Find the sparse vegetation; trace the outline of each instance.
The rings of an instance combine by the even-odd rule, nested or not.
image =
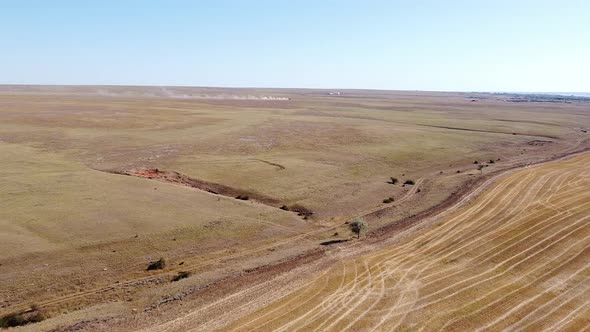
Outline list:
[[[115,282],[126,283],[144,277],[170,282],[178,271],[197,269],[199,255],[207,259],[234,247],[239,256],[246,249],[285,241],[293,258],[313,242],[353,238],[353,234],[344,222],[352,213],[387,208],[387,213],[372,213],[368,233],[398,220],[424,210],[454,192],[461,194],[471,189],[463,185],[477,179],[477,165],[468,166],[469,160],[488,165],[486,158],[501,154],[506,168],[561,153],[579,142],[571,123],[590,128],[590,117],[579,116],[581,105],[552,104],[541,113],[538,104],[506,105],[499,100],[477,112],[461,101],[453,102],[453,112],[448,112],[448,95],[427,97],[412,93],[400,99],[398,94],[380,91],[377,100],[371,91],[362,99],[363,107],[354,106],[360,99],[340,97],[336,104],[305,94],[296,97],[296,111],[279,110],[275,102],[250,101],[245,104],[252,112],[236,112],[242,102],[148,97],[150,88],[83,88],[44,88],[46,92],[15,93],[3,87],[0,106],[1,141],[0,166],[11,175],[0,191],[8,204],[0,224],[8,241],[0,241],[0,258],[9,276],[3,279],[7,301],[1,315],[20,311],[22,304],[47,300],[38,294],[59,298],[81,292],[80,310],[89,308],[107,291],[113,299],[132,298],[142,304],[150,286],[141,284],[127,292],[125,287],[108,288]],[[506,133],[517,131],[533,135],[559,135],[554,144],[531,149],[531,156],[519,156],[523,144],[533,136],[514,136],[462,130],[433,129],[429,126],[465,128],[499,128]],[[162,182],[169,175],[170,184],[92,170],[126,165],[141,168],[163,168],[154,172]],[[285,255],[267,255],[275,248],[269,248],[260,255],[245,255],[243,266],[272,263]],[[191,184],[184,174],[220,185],[205,184],[201,191],[185,187]],[[318,222],[304,221],[312,212],[294,209],[297,203],[317,209]],[[224,272],[243,265],[239,258],[218,263]],[[263,158],[288,166],[279,172],[254,158]],[[392,204],[378,202],[394,195],[396,206],[403,197],[405,203],[395,212]],[[314,113],[336,114],[345,107],[350,116],[323,118]],[[426,126],[405,125],[400,134],[391,132],[401,120]],[[293,239],[293,235],[319,231],[317,236]],[[392,123],[365,122],[368,115]],[[401,187],[406,179],[416,179],[414,187]],[[91,95],[98,89],[110,90],[96,99]],[[166,258],[165,267],[158,263],[145,270],[161,256]],[[236,202],[237,195],[252,195],[248,201]],[[23,281],[34,272],[34,287]],[[82,294],[97,287],[101,293],[89,296]],[[64,245],[58,256],[53,249],[56,242]],[[412,108],[412,112],[390,112],[402,107]],[[405,197],[423,187],[428,198],[420,193]],[[186,281],[200,279],[201,269]],[[47,308],[52,316],[61,311],[56,307]],[[186,87],[187,96],[201,93]],[[63,313],[79,304],[66,304]],[[86,257],[100,257],[101,267],[93,260]],[[39,203],[52,208],[33,207]],[[585,140],[577,148],[587,148]],[[33,227],[31,232],[21,231]]]
[[[172,282],[174,282],[190,277],[192,273],[188,271],[179,271],[177,275],[173,277]]]
[[[350,240],[348,239],[339,239],[335,240],[332,240],[321,242],[320,245],[327,246],[329,245],[342,243],[347,242]]]
[[[398,179],[394,177],[390,177],[390,180],[386,182],[394,185],[398,183],[399,181]]]
[[[296,212],[298,216],[302,216],[304,219],[308,219],[310,217],[314,214],[314,212],[300,205],[296,204],[290,207],[290,211],[292,211]]]
[[[483,168],[487,166],[485,165],[479,165],[477,168],[477,170],[479,170],[481,174],[483,172]]]
[[[514,177],[499,178],[500,185],[482,193],[481,199],[433,222],[441,229],[410,233],[402,246],[397,242],[390,242],[381,251],[372,245],[360,257],[351,255],[350,259],[341,261],[342,267],[329,269],[321,278],[315,278],[288,298],[292,300],[305,299],[295,315],[280,296],[270,305],[243,320],[250,330],[267,323],[287,329],[293,320],[310,316],[314,318],[304,321],[307,327],[321,329],[326,320],[349,324],[350,312],[335,313],[333,306],[326,305],[326,299],[342,299],[351,294],[351,283],[362,281],[366,289],[365,296],[353,298],[351,306],[362,309],[362,316],[355,316],[360,331],[367,326],[375,326],[376,321],[399,323],[399,319],[389,320],[397,302],[404,300],[404,295],[383,291],[383,287],[399,285],[403,277],[419,268],[429,273],[417,273],[407,280],[412,284],[413,295],[406,310],[416,316],[407,319],[415,329],[429,330],[438,329],[447,321],[449,330],[472,330],[492,327],[489,322],[495,320],[498,328],[503,320],[509,324],[530,322],[536,319],[546,325],[557,326],[566,321],[571,330],[580,330],[587,321],[587,313],[571,302],[585,299],[588,295],[578,288],[585,285],[590,272],[582,264],[589,258],[583,250],[590,241],[584,234],[563,231],[578,223],[579,213],[550,218],[552,225],[565,233],[561,238],[556,238],[556,229],[535,229],[535,236],[531,236],[531,226],[539,223],[539,214],[555,215],[551,206],[529,204],[532,198],[549,202],[561,202],[562,206],[587,213],[590,209],[585,200],[573,199],[564,204],[563,197],[578,198],[587,192],[589,175],[584,172],[590,159],[590,154],[575,157],[574,162],[550,163],[536,168],[520,170]],[[551,296],[543,296],[549,287],[544,279],[527,279],[525,284],[514,285],[515,277],[525,277],[536,271],[552,271],[564,268],[562,278],[579,277],[574,284],[560,285],[561,290]],[[514,194],[534,186],[557,181],[571,171],[577,172],[577,182],[573,185],[564,183],[537,193],[538,197],[513,200]],[[492,299],[510,297],[516,303],[535,304],[520,307],[517,312],[513,305],[489,307],[489,301],[483,301],[472,291],[485,286]],[[544,259],[537,259],[521,265],[513,257],[527,258],[526,254],[539,246],[539,241],[558,244],[544,248]],[[511,265],[512,273],[506,273],[506,268],[493,270],[488,267],[499,263]],[[445,276],[450,270],[453,274],[453,296],[449,296],[449,280]],[[571,242],[582,243],[581,250],[572,251],[568,246]],[[511,208],[524,213],[507,216],[503,208]],[[426,311],[428,316],[439,320],[434,325],[430,319],[423,319]],[[340,246],[335,239],[321,244]],[[451,253],[442,256],[439,251],[453,248]],[[537,308],[550,308],[551,316]],[[469,308],[469,315],[461,315],[464,308]],[[400,265],[408,266],[408,271],[400,271]],[[504,256],[497,261],[492,261],[500,254]],[[527,314],[531,321],[520,319]],[[479,257],[480,261],[473,261],[472,257]],[[512,241],[506,242],[506,233]],[[452,317],[461,317],[452,323]],[[365,310],[372,306],[371,314]],[[385,318],[379,310],[385,310]]]
[[[368,227],[367,223],[361,218],[357,218],[349,224],[350,229],[353,233],[357,235],[357,239],[360,238],[361,233],[367,229]]]
[[[14,327],[26,325],[39,322],[45,320],[45,315],[37,308],[33,308],[35,309],[31,309],[31,312],[16,312],[10,313],[0,317],[0,327],[3,328]]]
[[[154,270],[163,269],[166,267],[166,261],[162,256],[160,259],[149,264],[147,268],[148,271]]]

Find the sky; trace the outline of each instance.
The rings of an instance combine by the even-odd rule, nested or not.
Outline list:
[[[590,0],[566,0],[556,1],[534,0],[457,1],[295,0],[138,1],[129,0],[59,1],[0,0],[0,84],[136,85],[335,88],[389,89],[394,90],[576,92],[590,91]]]

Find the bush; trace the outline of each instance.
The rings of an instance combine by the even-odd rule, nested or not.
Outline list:
[[[289,211],[290,210],[288,206],[284,205],[283,205],[279,208],[282,210]]]
[[[413,185],[416,183],[412,180],[407,180],[403,183],[406,185]]]
[[[496,162],[494,160],[490,160],[489,159],[488,163],[492,164]]]
[[[153,270],[164,269],[166,265],[166,262],[164,258],[163,257],[158,260],[149,264],[147,268],[148,271]]]
[[[389,204],[387,203],[392,203],[394,200],[394,198],[392,197],[390,197],[385,199],[384,198],[383,203]]]
[[[474,161],[473,164],[478,164],[479,162],[478,161]]]
[[[46,318],[44,314],[38,309],[33,309],[32,313],[26,313],[18,312],[10,313],[0,317],[0,327],[3,328],[21,326],[42,321]]]
[[[333,244],[337,244],[347,242],[350,240],[348,239],[338,239],[336,240],[332,240],[321,242],[320,245],[324,246],[328,246]]]
[[[172,282],[174,282],[178,281],[182,279],[188,278],[191,274],[191,272],[187,271],[179,271],[177,275],[173,277]]]
[[[390,181],[389,181],[386,183],[392,184],[394,185],[398,183],[398,179],[394,177],[390,177]]]
[[[314,214],[314,212],[300,205],[296,204],[295,204],[290,207],[290,211],[296,212],[298,216],[301,216],[305,218],[303,219],[306,219]]]
[[[237,198],[235,199],[242,200],[249,200],[249,197],[246,195],[239,195],[235,197]]]
[[[46,319],[46,317],[43,313],[39,311],[36,311],[28,317],[26,318],[28,323],[35,323],[40,322]]]
[[[14,327],[24,325],[28,324],[27,323],[24,317],[21,313],[10,313],[5,315],[0,318],[0,327],[6,328],[7,327]]]

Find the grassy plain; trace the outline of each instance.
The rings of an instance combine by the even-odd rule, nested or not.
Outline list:
[[[301,254],[327,240],[349,238],[344,222],[355,215],[365,215],[372,230],[395,222],[439,203],[470,181],[484,174],[585,148],[589,143],[585,131],[590,125],[587,103],[512,103],[496,95],[478,94],[343,90],[341,95],[330,95],[328,90],[238,89],[135,87],[67,87],[1,86],[0,95],[0,251],[0,314],[37,304],[54,317],[38,326],[46,328],[78,320],[80,311],[107,302],[116,303],[105,315],[119,317],[143,310],[188,288],[198,288],[217,279]],[[243,201],[176,184],[110,173],[150,167],[177,172],[188,177],[265,195],[290,206],[299,204],[316,212],[310,219],[250,200]],[[163,271],[144,271],[147,264],[163,256],[170,262]],[[417,187],[388,184],[389,177],[416,180]],[[186,270],[193,272],[193,276],[178,283],[168,283],[177,272]],[[475,160],[489,166],[478,172]],[[390,205],[382,202],[388,196],[395,199]],[[90,309],[86,318],[94,317]]]

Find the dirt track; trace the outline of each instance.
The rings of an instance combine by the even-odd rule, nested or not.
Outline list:
[[[244,300],[236,310],[208,321],[203,320],[205,310],[221,310],[223,301],[233,301],[242,296],[256,294],[255,289],[235,294],[218,303],[157,327],[158,330],[184,330],[223,327],[225,322],[244,314],[242,318],[223,328],[229,330],[333,330],[432,329],[455,330],[492,329],[537,330],[541,328],[557,330],[589,328],[590,307],[590,266],[587,262],[590,254],[590,229],[588,219],[590,210],[589,173],[585,166],[590,160],[590,155],[581,155],[568,160],[522,169],[504,178],[467,207],[437,222],[437,226],[422,230],[398,243],[358,257],[356,250],[343,250],[332,253],[340,261],[331,269],[295,286],[295,292],[273,287],[270,281],[257,287],[266,290],[265,295]]]
[[[295,272],[267,281],[264,285],[259,285],[252,289],[229,295],[233,299],[244,300],[239,296],[247,293],[249,297],[263,296],[262,301],[270,301],[265,295],[274,298],[285,295],[301,285],[303,281]],[[109,293],[116,294],[118,290],[134,286],[138,282],[158,282],[162,277],[170,279],[179,268],[164,273],[139,279],[130,280],[103,288],[89,290],[39,303],[44,308],[59,305],[82,298],[87,298],[97,296],[103,297]],[[323,227],[315,231],[299,234],[282,241],[266,246],[229,255],[224,255],[222,258],[204,261],[198,259],[193,263],[191,258],[184,259],[191,267],[184,267],[179,270],[195,270],[230,259],[238,259],[292,243],[340,227],[338,225],[331,227]],[[382,240],[392,234],[396,234],[413,226],[423,227],[424,219],[443,210],[435,207],[432,213],[421,214],[408,218],[409,227],[386,227],[373,233],[374,238],[368,243],[374,243],[359,250],[364,251],[382,247]],[[479,181],[464,191],[457,193],[443,202],[444,208],[449,208],[453,204],[462,205],[488,186],[495,178],[494,174],[489,174],[489,176],[481,179],[487,182]],[[338,253],[335,258],[332,253],[327,261],[319,262],[303,267],[298,264],[291,264],[292,268],[298,267],[297,271],[301,276],[314,274],[316,270],[324,270],[326,265],[333,263],[334,259],[339,260],[343,259],[342,253]],[[411,198],[421,186],[423,179],[418,179],[415,184],[394,204],[399,204]],[[223,300],[219,303],[215,302],[212,306],[199,309],[200,312],[212,311],[200,317],[211,315],[216,316],[216,308],[226,308],[229,302]],[[390,208],[392,206],[382,206],[367,210],[348,219],[350,220],[359,216],[365,216],[377,213],[381,210]],[[265,278],[277,277],[273,271],[273,267],[269,266],[268,271],[265,271]],[[357,243],[344,251],[349,253],[359,252]],[[261,304],[257,302],[259,304],[245,303],[249,311]],[[570,153],[576,153],[576,149],[580,146],[580,142],[568,150]],[[215,320],[208,322],[207,326],[218,326],[219,321]],[[240,276],[235,281],[231,277],[229,281],[243,284]],[[311,255],[316,259],[320,257],[313,251]],[[267,292],[268,287],[274,288],[274,292]],[[301,261],[300,257],[296,257],[293,261]],[[335,249],[341,252],[341,245]],[[239,315],[231,315],[232,319]],[[420,219],[418,225],[415,219]],[[279,262],[280,266],[286,262]],[[297,283],[293,279],[299,279]],[[173,326],[171,330],[177,330]],[[318,268],[319,264],[323,268]],[[471,190],[478,187],[475,191]]]

